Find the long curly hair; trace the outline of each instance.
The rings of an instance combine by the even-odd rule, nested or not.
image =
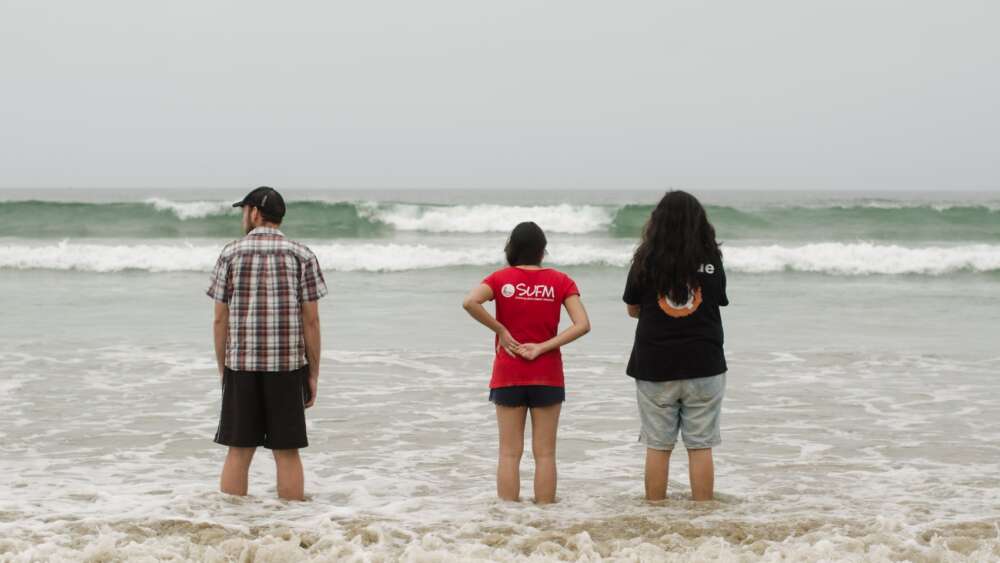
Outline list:
[[[659,296],[665,296],[675,303],[684,303],[688,301],[689,291],[699,287],[696,273],[703,264],[720,261],[722,256],[713,226],[709,221],[702,205],[692,194],[678,190],[671,190],[666,193],[653,211],[643,230],[642,239],[635,252],[632,263],[633,271],[640,282],[654,288]]]

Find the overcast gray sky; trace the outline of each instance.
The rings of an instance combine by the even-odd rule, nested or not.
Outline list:
[[[1000,3],[993,1],[738,1],[720,2],[501,1],[337,2],[0,0],[0,187],[70,186],[227,187],[269,183],[287,187],[609,188],[998,189],[1000,185]]]

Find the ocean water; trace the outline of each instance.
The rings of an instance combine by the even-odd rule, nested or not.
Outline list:
[[[211,301],[202,293],[220,246],[239,235],[239,218],[228,205],[239,191],[0,191],[0,475],[0,561],[79,560],[334,561],[604,560],[725,561],[994,561],[1000,553],[1000,195],[699,192],[722,241],[732,305],[723,311],[730,368],[723,414],[723,445],[716,450],[717,501],[690,502],[685,455],[672,460],[669,500],[655,507],[642,501],[642,463],[633,382],[623,374],[634,327],[620,300],[625,271],[639,228],[659,194],[646,192],[380,192],[286,191],[290,211],[282,230],[316,250],[332,293],[321,304],[324,344],[319,402],[308,414],[311,445],[305,452],[308,503],[286,503],[275,499],[273,463],[264,449],[253,467],[248,498],[227,497],[215,491],[225,449],[211,442],[218,416],[219,388],[211,347]],[[565,349],[568,397],[560,424],[558,504],[542,507],[494,500],[495,420],[487,395],[492,339],[458,306],[465,292],[501,263],[506,230],[530,218],[550,234],[549,262],[576,278],[593,323],[593,332]],[[528,498],[533,464],[526,454],[521,473]]]

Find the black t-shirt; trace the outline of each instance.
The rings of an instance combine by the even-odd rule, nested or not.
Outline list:
[[[640,313],[636,330],[634,344],[627,368],[627,374],[639,380],[664,381],[706,377],[724,373],[727,369],[723,346],[723,330],[719,307],[728,305],[725,274],[721,262],[705,263],[696,275],[701,287],[689,293],[688,304],[676,304],[660,297],[654,289],[645,286],[636,278],[634,270],[629,272],[623,299],[627,305],[640,305]]]

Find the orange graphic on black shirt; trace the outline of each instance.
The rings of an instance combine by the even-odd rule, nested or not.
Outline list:
[[[660,296],[658,300],[659,306],[664,313],[673,318],[680,318],[688,316],[694,313],[698,308],[702,302],[702,293],[700,288],[688,291],[688,299],[687,303],[679,304],[673,302],[666,296]]]

